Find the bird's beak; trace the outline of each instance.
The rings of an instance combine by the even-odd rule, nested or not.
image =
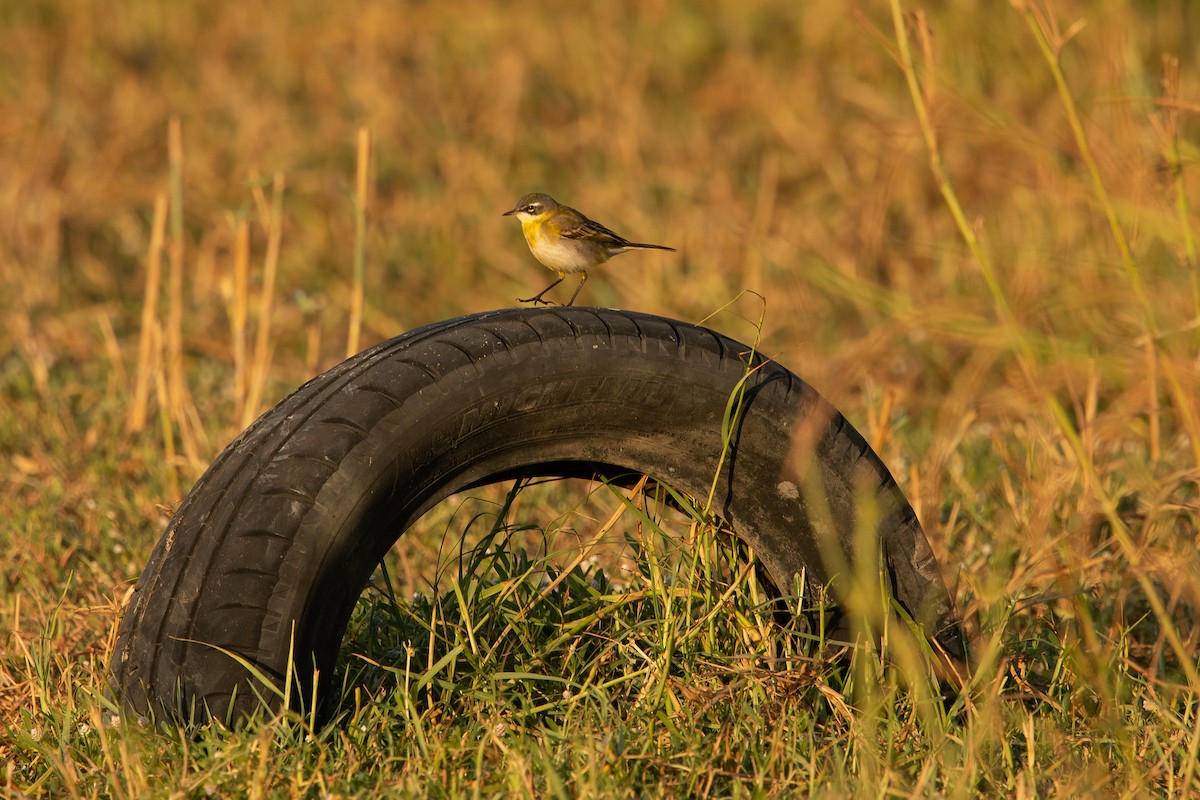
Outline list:
[[[515,208],[505,212],[500,216],[509,216],[518,213],[518,209]]]

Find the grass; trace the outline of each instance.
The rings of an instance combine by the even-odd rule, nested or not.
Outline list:
[[[1200,273],[1196,242],[1200,15],[1190,2],[914,5],[610,3],[538,19],[538,8],[471,0],[459,4],[124,3],[0,2],[0,455],[0,795],[73,797],[362,795],[1033,796],[1184,796],[1200,794],[1200,558]],[[339,669],[336,725],[281,714],[240,730],[155,731],[114,719],[103,678],[118,610],[183,492],[255,413],[352,350],[432,320],[510,304],[546,280],[501,212],[531,190],[545,190],[631,237],[676,246],[680,255],[628,254],[592,276],[580,300],[700,320],[758,346],[815,385],[870,438],[914,503],[958,600],[980,630],[980,672],[962,700],[943,706],[889,645],[842,662],[818,660],[803,638],[771,626],[753,571],[727,537],[592,483],[500,488],[440,506],[395,549],[356,610]],[[605,545],[588,559],[582,547],[603,529]]]

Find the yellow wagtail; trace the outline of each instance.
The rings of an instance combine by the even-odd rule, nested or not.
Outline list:
[[[501,216],[515,215],[520,220],[525,238],[532,253],[539,262],[559,275],[558,279],[533,297],[518,302],[551,303],[542,299],[544,294],[562,282],[568,274],[581,274],[580,283],[566,305],[571,307],[587,279],[587,270],[605,262],[615,255],[634,249],[655,249],[675,252],[674,248],[652,244],[631,242],[572,208],[561,204],[544,193],[530,193],[521,198],[514,208]]]

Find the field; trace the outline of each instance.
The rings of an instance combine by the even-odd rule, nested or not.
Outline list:
[[[564,796],[1200,797],[1200,6],[1187,0],[1155,2],[824,3],[656,0],[546,6],[481,1],[384,3],[0,0],[0,678],[0,797]],[[977,672],[963,696],[941,703],[929,678],[887,649],[864,646],[849,667],[809,656],[765,620],[752,573],[719,541],[664,574],[652,552],[659,522],[618,514],[623,501],[596,483],[540,486],[506,510],[503,488],[438,509],[399,544],[359,606],[346,646],[339,719],[324,727],[296,714],[268,715],[241,729],[160,730],[117,715],[104,681],[120,608],[174,509],[209,462],[256,414],[349,353],[429,322],[515,303],[550,282],[504,212],[526,191],[546,191],[633,239],[676,246],[679,254],[629,253],[593,273],[578,302],[665,314],[748,340],[814,385],[867,436],[911,499],[976,638]],[[537,528],[463,573],[439,540],[468,529]],[[571,574],[549,597],[539,580],[605,523],[632,547]],[[697,568],[725,574],[723,588],[698,587]]]

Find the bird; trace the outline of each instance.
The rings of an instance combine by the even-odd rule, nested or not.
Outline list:
[[[517,300],[525,302],[552,304],[542,297],[571,274],[580,274],[580,281],[566,306],[573,304],[587,280],[588,270],[607,261],[614,256],[635,249],[651,249],[675,252],[675,248],[654,244],[631,242],[572,208],[558,202],[545,193],[530,193],[520,198],[512,209],[501,216],[516,216],[521,223],[523,234],[534,257],[542,264],[558,274],[559,278],[533,297]]]

